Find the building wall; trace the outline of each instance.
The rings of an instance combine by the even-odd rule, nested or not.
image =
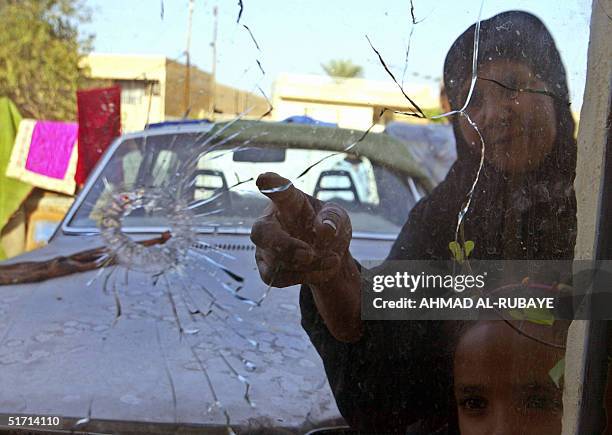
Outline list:
[[[237,89],[218,83],[215,85],[215,109],[217,113],[236,115],[240,114],[248,110],[247,118],[254,118],[259,117],[266,113],[269,109],[269,105],[266,99],[255,94],[242,90]]]
[[[99,54],[87,55],[80,66],[88,70],[92,83],[119,84],[122,89],[122,130],[126,132],[142,130],[146,124],[184,117],[186,112],[185,101],[185,85],[186,69],[185,65],[162,56]],[[250,92],[233,88],[219,83],[213,84],[211,75],[193,66],[190,69],[190,100],[188,118],[202,118],[227,119],[251,109],[246,118],[257,118],[269,111],[269,105],[266,99]]]
[[[381,123],[398,117],[396,115],[379,117],[382,108],[398,111],[410,111],[412,107],[395,83],[358,79],[335,79],[327,76],[280,74],[274,84],[272,105],[274,106],[273,119],[281,120],[294,115],[307,115],[318,120],[335,123],[341,127],[367,130],[375,121]],[[439,88],[429,85],[407,84],[403,89],[423,109],[439,108]],[[402,117],[414,123],[416,118]]]
[[[166,88],[165,113],[168,118],[181,118],[185,115],[186,111],[184,97],[185,91],[186,65],[174,61],[168,60],[166,64]],[[189,117],[206,117],[210,110],[212,77],[211,75],[192,66],[190,69],[190,104]]]
[[[252,108],[247,117],[259,117],[268,111],[268,104],[265,99],[254,94],[218,83],[213,83],[211,75],[192,66],[190,74],[191,106],[189,117],[196,118],[213,118],[228,116],[232,117]],[[184,99],[186,70],[185,65],[172,61],[168,61],[167,68],[167,96],[165,104],[166,116],[170,118],[182,118],[185,113]],[[210,97],[214,92],[214,99]],[[210,114],[214,110],[215,115]]]

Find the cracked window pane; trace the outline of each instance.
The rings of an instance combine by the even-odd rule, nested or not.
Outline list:
[[[128,6],[122,1],[67,0],[53,3],[45,14],[71,17],[70,7],[89,12],[90,21],[74,24],[80,35],[95,34],[91,44],[80,41],[82,88],[121,87],[121,133],[101,157],[48,246],[0,267],[0,363],[4,387],[0,397],[0,415],[58,415],[63,429],[99,432],[210,430],[220,433],[398,433],[481,434],[504,430],[514,433],[562,433],[566,339],[570,319],[582,318],[575,308],[579,280],[571,274],[579,225],[578,206],[584,193],[573,186],[577,168],[577,130],[585,85],[591,6],[583,0],[559,3],[522,1],[449,2],[395,1],[379,5],[350,2],[214,2],[151,0]],[[35,119],[32,102],[13,92],[20,110]],[[494,298],[506,305],[467,306]],[[446,312],[440,300],[460,304]],[[570,305],[547,306],[547,299]]]

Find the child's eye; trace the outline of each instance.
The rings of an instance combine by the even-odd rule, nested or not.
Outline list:
[[[459,402],[459,406],[464,409],[471,411],[482,410],[487,407],[487,402],[485,398],[479,397],[468,397],[463,399]]]
[[[558,401],[546,396],[538,395],[533,395],[526,398],[525,405],[525,409],[546,410],[555,411],[561,409],[562,405]]]
[[[525,407],[528,409],[544,409],[547,407],[548,401],[546,398],[539,396],[531,396],[526,399]]]

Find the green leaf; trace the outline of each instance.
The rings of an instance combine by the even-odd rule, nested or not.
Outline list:
[[[451,252],[453,255],[453,257],[457,262],[462,263],[464,259],[463,252],[458,242],[454,241],[453,241],[449,243],[449,248]]]
[[[537,324],[550,326],[554,324],[555,318],[551,311],[545,308],[527,308],[523,310],[526,320]]]
[[[551,311],[545,308],[528,308],[524,309],[511,309],[507,311],[508,315],[514,319],[519,320],[525,320],[536,324],[548,326],[552,326],[555,320],[554,316]]]
[[[466,258],[469,257],[475,246],[474,241],[470,240],[469,240],[467,241],[466,241],[464,246],[465,256]]]
[[[511,309],[506,312],[511,316],[511,317],[517,320],[525,320],[526,317],[524,311],[522,310],[515,309]]]
[[[559,387],[560,389],[560,382],[564,375],[565,367],[565,358],[561,358],[549,372],[549,375],[551,379],[558,389]]]

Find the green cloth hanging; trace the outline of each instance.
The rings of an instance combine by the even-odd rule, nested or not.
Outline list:
[[[19,208],[32,189],[32,185],[5,176],[18,127],[21,120],[21,116],[16,106],[7,97],[0,97],[0,232],[4,227],[10,218]],[[0,245],[0,260],[7,258]]]

